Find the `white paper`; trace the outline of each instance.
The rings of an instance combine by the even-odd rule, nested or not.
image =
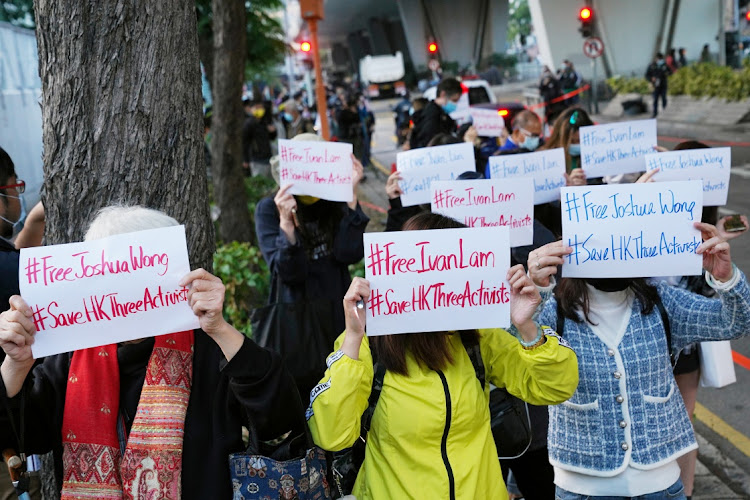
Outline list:
[[[510,264],[509,236],[507,227],[493,227],[376,233],[364,234],[366,278],[370,281],[371,294],[367,304],[367,336],[389,334],[508,327],[510,323],[510,288],[505,278]]]
[[[351,157],[353,149],[352,144],[332,142],[279,140],[279,170],[281,187],[290,183],[294,185],[287,191],[292,194],[312,196],[332,201],[349,202],[353,200],[353,165]]]
[[[37,331],[32,349],[35,358],[113,343],[195,329],[199,327],[198,320],[187,303],[187,288],[178,286],[178,282],[190,271],[184,225],[118,235],[95,241],[21,249],[19,278],[21,294],[32,310]]]
[[[731,163],[731,147],[710,148],[674,151],[646,155],[645,160],[648,171],[659,168],[659,172],[654,175],[653,179],[658,182],[700,179],[703,183],[703,206],[721,206],[726,205],[729,187]]]
[[[702,188],[700,180],[665,183],[649,183],[570,187],[562,188],[561,197],[563,241],[575,250],[564,258],[562,274],[566,277],[587,278],[680,276],[701,274],[702,257],[694,252],[702,241],[700,232],[694,228],[694,222],[700,222],[702,214]]]
[[[470,110],[470,115],[472,119],[473,125],[477,130],[479,136],[486,137],[498,137],[502,135],[505,125],[503,117],[499,114],[498,110],[472,107]]]
[[[492,179],[504,178],[509,179],[514,178],[531,177],[534,181],[534,204],[542,204],[560,199],[560,188],[565,186],[565,156],[563,147],[550,150],[529,153],[493,156],[489,157],[490,175]]]
[[[431,185],[432,193],[431,210],[453,218],[473,228],[505,226],[509,228],[511,248],[533,244],[533,224],[534,216],[533,193],[533,180],[530,178],[520,179],[463,180],[457,181],[434,181]]]
[[[613,123],[583,127],[580,128],[580,140],[582,167],[585,171],[588,178],[595,178],[605,176],[646,171],[645,155],[653,153],[657,142],[657,131],[655,119],[644,120]]]
[[[455,144],[411,150],[397,154],[397,168],[401,175],[399,185],[402,191],[401,200],[402,206],[410,206],[430,203],[430,183],[435,180],[453,180],[466,171],[475,171],[474,147],[468,143]]]

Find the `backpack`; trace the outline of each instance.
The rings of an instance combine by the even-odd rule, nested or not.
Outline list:
[[[499,459],[516,458],[524,454],[532,442],[530,418],[527,404],[509,393],[504,389],[495,387],[491,390],[489,405],[492,435],[496,444]],[[374,365],[374,377],[367,408],[361,417],[360,437],[350,448],[334,453],[331,463],[331,470],[333,482],[332,499],[341,498],[351,493],[365,455],[366,441],[376,406],[381,394],[386,370],[382,363],[376,361]],[[483,389],[485,385],[485,369],[478,340],[474,337],[461,334],[462,343],[471,361],[477,379]]]

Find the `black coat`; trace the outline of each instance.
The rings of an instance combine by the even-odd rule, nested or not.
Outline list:
[[[9,309],[8,301],[11,296],[19,294],[19,285],[18,276],[20,255],[13,245],[0,237],[0,312]]]
[[[426,147],[432,138],[441,133],[452,134],[456,133],[456,123],[440,106],[431,100],[421,112],[413,114],[414,123],[410,143],[411,149]]]
[[[279,356],[246,339],[240,351],[227,363],[217,344],[201,330],[195,330],[192,387],[185,420],[182,468],[182,500],[232,499],[228,454],[244,451],[240,427],[247,425],[248,417],[253,420],[261,440],[270,440],[292,429],[299,433],[304,427],[303,411],[293,380],[284,367]],[[25,452],[39,454],[54,451],[58,487],[62,488],[62,425],[68,375],[72,352],[46,358],[31,371],[24,384],[25,414]],[[121,409],[128,429],[135,414],[154,340],[149,339],[140,344],[118,346],[118,356],[121,378]],[[3,409],[0,413],[0,447],[20,449],[9,424],[7,412]],[[11,408],[15,419],[19,419],[21,396],[8,399],[5,386],[0,379],[0,400]]]

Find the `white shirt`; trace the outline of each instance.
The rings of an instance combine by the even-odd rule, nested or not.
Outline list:
[[[630,465],[621,473],[612,477],[599,477],[568,471],[554,466],[556,485],[565,490],[582,495],[601,496],[639,496],[667,489],[679,479],[680,471],[677,461],[673,461],[651,470],[636,469]],[[589,317],[591,321],[588,325],[594,333],[606,344],[614,348],[619,344],[625,333],[631,316],[634,297],[632,291],[610,292],[603,292],[587,284],[590,310]]]

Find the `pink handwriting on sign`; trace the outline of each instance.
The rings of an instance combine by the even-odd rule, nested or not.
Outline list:
[[[505,283],[494,286],[487,285],[482,279],[478,286],[473,286],[469,280],[459,289],[451,289],[443,282],[421,285],[412,289],[407,295],[409,298],[398,297],[394,289],[388,289],[384,292],[379,289],[373,289],[368,304],[371,318],[381,315],[388,316],[406,314],[421,311],[429,311],[454,307],[462,309],[492,305],[509,303],[511,293]]]
[[[310,147],[295,147],[287,145],[280,145],[280,159],[285,162],[296,163],[314,164],[335,163],[342,161],[343,156],[325,149],[321,151],[315,151]]]
[[[430,254],[430,241],[425,241],[416,243],[418,250],[418,257],[403,258],[392,252],[393,241],[382,246],[377,243],[370,245],[369,262],[366,266],[374,276],[385,275],[393,275],[401,273],[423,273],[433,271],[444,271],[456,269],[495,267],[495,254],[491,251],[486,252],[480,251],[464,252],[463,239],[458,239],[458,250],[454,253],[440,254]]]
[[[512,202],[516,200],[516,194],[512,192],[496,191],[495,187],[491,186],[489,192],[484,193],[485,190],[478,190],[473,187],[469,187],[463,190],[456,190],[451,188],[445,189],[441,189],[437,188],[433,190],[433,194],[432,205],[433,209],[438,209],[462,207],[481,206],[501,204]]]
[[[71,254],[78,262],[77,269],[70,267],[57,267],[51,263],[51,256],[44,256],[40,258],[32,257],[27,260],[24,270],[28,284],[40,284],[48,286],[56,282],[66,281],[71,282],[77,280],[96,276],[113,275],[124,273],[130,273],[143,269],[153,268],[159,276],[164,276],[169,268],[169,256],[165,253],[147,254],[141,245],[136,249],[130,245],[129,250],[129,259],[114,259],[107,257],[106,250],[102,250],[98,257],[92,259],[88,251]]]

